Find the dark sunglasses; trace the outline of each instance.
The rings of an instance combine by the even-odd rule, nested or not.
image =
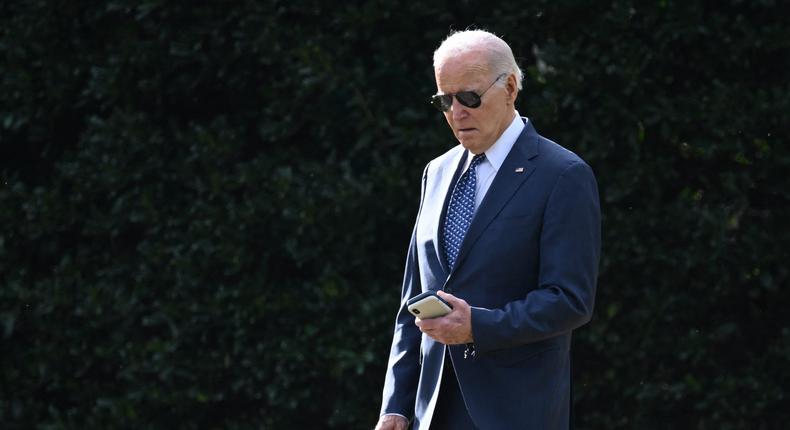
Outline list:
[[[453,94],[437,94],[432,96],[430,102],[436,109],[442,112],[446,112],[451,108],[453,95],[458,100],[461,105],[470,108],[476,108],[480,106],[482,97],[495,83],[503,77],[507,76],[507,73],[500,74],[480,95],[472,91],[464,91]]]

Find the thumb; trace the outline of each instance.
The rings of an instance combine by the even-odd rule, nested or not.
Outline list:
[[[437,290],[437,295],[455,307],[455,305],[459,303],[461,299],[459,299],[453,295],[445,292],[441,290],[439,290],[438,292]]]

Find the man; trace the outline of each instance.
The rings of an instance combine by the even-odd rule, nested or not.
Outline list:
[[[520,117],[514,107],[523,76],[508,45],[493,34],[478,30],[452,33],[433,54],[437,93],[431,101],[443,113],[459,144],[428,164],[423,174],[420,206],[408,253],[399,313],[396,322],[377,429],[405,429],[412,418],[414,429],[566,429],[570,427],[571,385],[571,331],[591,320],[600,250],[600,212],[596,181],[590,167],[576,155],[537,134],[529,119]],[[432,319],[416,319],[405,309],[408,298],[432,289],[453,307],[448,315]]]

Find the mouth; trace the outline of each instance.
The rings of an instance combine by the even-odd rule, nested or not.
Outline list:
[[[472,132],[476,130],[475,128],[459,128],[458,131],[459,134],[466,134]]]

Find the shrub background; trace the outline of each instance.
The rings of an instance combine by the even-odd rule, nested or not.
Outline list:
[[[368,429],[375,423],[407,242],[418,203],[419,176],[426,162],[455,143],[442,118],[426,101],[435,90],[430,55],[448,31],[473,25],[497,33],[510,43],[527,77],[516,108],[544,134],[583,156],[597,172],[602,199],[604,243],[595,318],[574,337],[576,424],[580,429],[778,429],[789,419],[786,390],[790,379],[788,262],[790,87],[790,6],[778,1],[547,1],[488,3],[465,1],[236,2],[84,1],[4,1],[0,7],[0,418],[3,428]]]

